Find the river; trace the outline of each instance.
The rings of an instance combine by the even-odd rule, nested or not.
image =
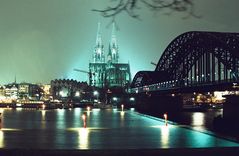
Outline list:
[[[206,133],[179,125],[169,123],[167,127],[163,119],[153,117],[141,114],[133,110],[109,109],[92,109],[90,110],[79,108],[73,109],[54,109],[50,110],[24,109],[1,109],[0,136],[0,148],[13,149],[29,149],[27,148],[36,149],[137,149],[141,148],[146,149],[177,148],[194,148],[217,147],[238,147],[239,143],[218,137],[211,133]],[[207,124],[209,120],[208,118],[216,115],[216,112],[209,111],[204,113],[198,112],[186,112],[182,113],[181,117],[176,119],[181,123],[190,124],[194,127],[201,128],[203,129]],[[85,117],[85,124],[83,118],[83,114]]]

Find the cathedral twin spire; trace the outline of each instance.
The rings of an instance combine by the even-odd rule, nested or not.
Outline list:
[[[107,61],[109,63],[118,63],[119,56],[118,51],[118,46],[115,33],[115,24],[114,22],[112,28],[111,39],[109,45],[109,49],[106,62]],[[96,40],[96,44],[94,52],[94,54],[93,58],[95,63],[105,63],[104,44],[103,46],[102,39],[100,29],[100,23],[98,23],[98,27]]]
[[[94,52],[94,57],[93,55],[94,62],[103,62],[105,61],[104,54],[104,47],[102,43],[102,40],[100,30],[100,23],[98,23],[98,27],[96,40],[96,44]]]

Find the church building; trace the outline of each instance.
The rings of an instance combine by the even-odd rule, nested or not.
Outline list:
[[[89,79],[90,85],[93,86],[101,88],[116,87],[126,87],[131,81],[131,76],[129,63],[120,63],[119,60],[119,49],[115,33],[115,25],[113,22],[111,37],[109,44],[109,46],[107,50],[105,50],[102,40],[101,34],[100,31],[100,24],[99,22],[96,40],[96,44],[94,50],[93,57],[93,61],[89,63],[89,74],[90,72]]]

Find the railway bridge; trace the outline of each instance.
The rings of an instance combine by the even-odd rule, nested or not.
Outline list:
[[[167,47],[160,58],[154,71],[140,71],[135,75],[131,84],[130,92],[133,93],[138,101],[138,108],[150,112],[178,112],[182,107],[182,94],[201,92],[206,92],[239,90],[239,33],[208,32],[191,31],[182,34],[175,38]]]

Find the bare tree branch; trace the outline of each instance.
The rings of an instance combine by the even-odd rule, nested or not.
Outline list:
[[[192,16],[198,18],[200,17],[194,14],[194,7],[193,0],[113,0],[115,1],[111,1],[111,5],[114,2],[115,5],[106,7],[106,8],[101,10],[97,9],[93,9],[92,11],[94,11],[98,12],[104,17],[109,17],[113,18],[114,21],[116,17],[116,16],[123,12],[126,12],[129,16],[133,18],[140,19],[140,17],[138,13],[137,12],[140,8],[138,7],[140,4],[145,6],[151,10],[153,11],[157,11],[157,12],[162,10],[165,9],[169,10],[171,12],[183,12],[187,13],[188,17]]]

